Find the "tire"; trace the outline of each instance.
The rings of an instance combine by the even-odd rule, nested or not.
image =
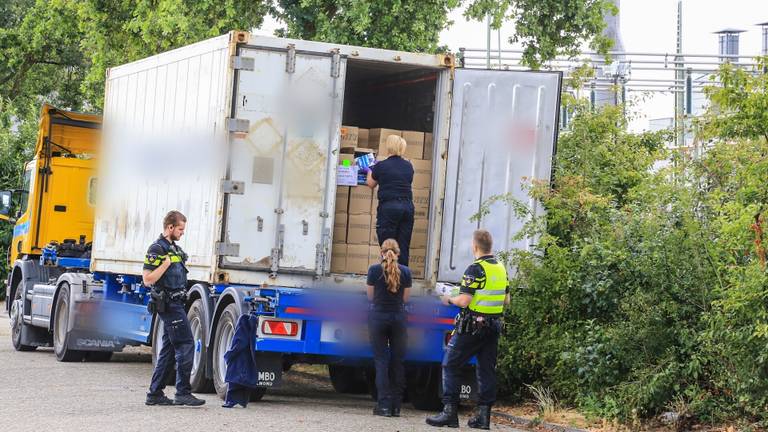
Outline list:
[[[188,311],[187,315],[189,320],[195,348],[193,366],[190,379],[192,391],[196,393],[210,393],[214,391],[213,380],[206,377],[205,371],[206,367],[208,330],[206,326],[206,319],[202,299],[198,299],[193,302]]]
[[[257,402],[261,400],[264,396],[268,388],[264,387],[258,387],[260,388],[252,389],[250,393],[250,397],[249,401],[252,402]]]
[[[415,408],[419,410],[432,411],[439,411],[442,407],[440,395],[441,370],[439,366],[423,366],[414,369],[407,377],[407,394],[409,399]]]
[[[17,351],[27,352],[36,350],[36,346],[21,344],[21,338],[22,328],[27,325],[23,321],[23,305],[21,281],[18,281],[15,286],[14,291],[14,298],[11,305],[10,310],[11,338],[14,349]]]
[[[152,342],[151,351],[153,368],[157,363],[157,358],[162,348],[162,339],[164,332],[162,320],[158,315],[155,315],[152,334]],[[175,363],[174,367],[169,370],[165,378],[165,385],[175,385]]]
[[[85,361],[90,362],[109,362],[113,356],[113,352],[109,351],[90,351],[85,354]]]
[[[344,394],[364,394],[368,392],[368,384],[363,373],[362,368],[339,365],[328,365],[329,375],[333,387],[336,392]]]
[[[65,362],[79,362],[83,360],[86,354],[84,351],[69,349],[68,344],[69,334],[68,330],[69,314],[69,284],[65,282],[60,288],[55,307],[55,311],[53,327],[53,338],[54,352],[58,361]]]
[[[213,379],[215,391],[220,398],[224,399],[227,391],[227,384],[225,380],[226,370],[226,364],[224,360],[224,355],[231,344],[234,334],[236,324],[238,317],[238,312],[235,304],[230,304],[226,306],[219,319],[215,331],[212,347]]]

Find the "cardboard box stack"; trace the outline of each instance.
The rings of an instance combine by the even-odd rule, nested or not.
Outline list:
[[[410,266],[414,278],[424,278],[431,180],[432,176],[432,134],[415,131],[403,131],[382,128],[364,129],[351,126],[341,126],[341,150],[339,156],[339,165],[354,163],[354,156],[373,152],[378,160],[389,157],[385,147],[386,137],[393,134],[403,137],[407,143],[406,158],[410,160],[414,167],[413,196],[415,211],[415,220],[410,249]],[[376,192],[364,185],[355,186],[337,186],[336,202],[331,257],[331,272],[336,273],[366,274],[370,265],[380,262],[380,250],[375,230],[378,202]]]

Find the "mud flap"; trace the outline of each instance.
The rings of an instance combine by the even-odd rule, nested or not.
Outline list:
[[[282,381],[283,363],[282,358],[282,354],[273,352],[266,352],[256,351],[253,356],[256,363],[257,373],[258,387],[263,387],[267,388],[276,387],[280,385]]]
[[[74,329],[69,332],[68,342],[67,344],[69,349],[85,351],[105,351],[118,352],[123,350],[125,344],[117,338],[91,331]]]

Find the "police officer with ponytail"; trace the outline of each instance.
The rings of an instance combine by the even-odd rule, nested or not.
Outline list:
[[[489,429],[491,408],[496,399],[496,372],[497,348],[502,326],[502,317],[505,305],[509,303],[507,271],[505,267],[492,253],[492,237],[487,230],[476,230],[473,234],[472,248],[475,260],[463,274],[458,296],[442,296],[443,303],[456,305],[463,308],[456,319],[456,327],[446,349],[442,364],[443,401],[444,407],[442,412],[426,419],[428,425],[458,427],[457,407],[459,402],[460,380],[460,370],[473,356],[477,357],[476,371],[479,388],[479,396],[477,412],[468,422],[468,427],[480,429]]]
[[[175,243],[185,234],[186,217],[178,211],[170,211],[163,220],[163,233],[148,249],[143,268],[143,284],[151,289],[151,298],[148,308],[152,313],[156,313],[163,326],[162,348],[159,353],[146,399],[146,405],[180,405],[197,406],[202,405],[206,402],[191,395],[190,377],[193,364],[194,342],[188,318],[185,310],[187,271],[185,264],[188,255]],[[164,394],[166,376],[173,370],[174,362],[176,366],[176,393],[173,401]]]
[[[376,386],[378,394],[377,406],[373,410],[374,415],[389,417],[399,417],[403,393],[405,386],[404,358],[406,349],[406,317],[404,305],[409,299],[412,280],[409,268],[398,263],[400,251],[397,241],[390,238],[383,241],[381,248],[381,264],[372,265],[368,270],[367,281],[367,295],[371,305],[369,316],[369,332],[374,358],[376,374]]]

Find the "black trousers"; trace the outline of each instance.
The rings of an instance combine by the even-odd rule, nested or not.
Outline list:
[[[377,209],[376,232],[380,247],[386,239],[395,239],[398,243],[400,250],[400,254],[398,262],[403,265],[408,266],[409,260],[409,249],[414,223],[414,216],[415,210],[412,200],[389,200],[391,201],[380,202]]]
[[[392,407],[400,407],[405,386],[404,358],[406,350],[407,337],[406,328],[406,317],[405,312],[393,312],[371,311],[369,315],[369,335],[373,351],[376,374],[375,380],[377,389],[379,406],[387,408]]]
[[[194,342],[190,325],[182,302],[170,301],[165,312],[158,313],[158,318],[162,320],[164,332],[162,338],[162,348],[158,355],[149,390],[149,395],[162,395],[165,387],[165,377],[172,370],[175,362],[176,368],[176,396],[187,395],[191,393],[190,377],[194,359]]]
[[[477,356],[476,372],[479,389],[478,405],[492,406],[496,400],[497,385],[496,380],[496,366],[498,345],[500,329],[492,327],[486,327],[476,334],[454,334],[446,348],[442,364],[443,404],[459,404],[461,369],[473,356]]]

